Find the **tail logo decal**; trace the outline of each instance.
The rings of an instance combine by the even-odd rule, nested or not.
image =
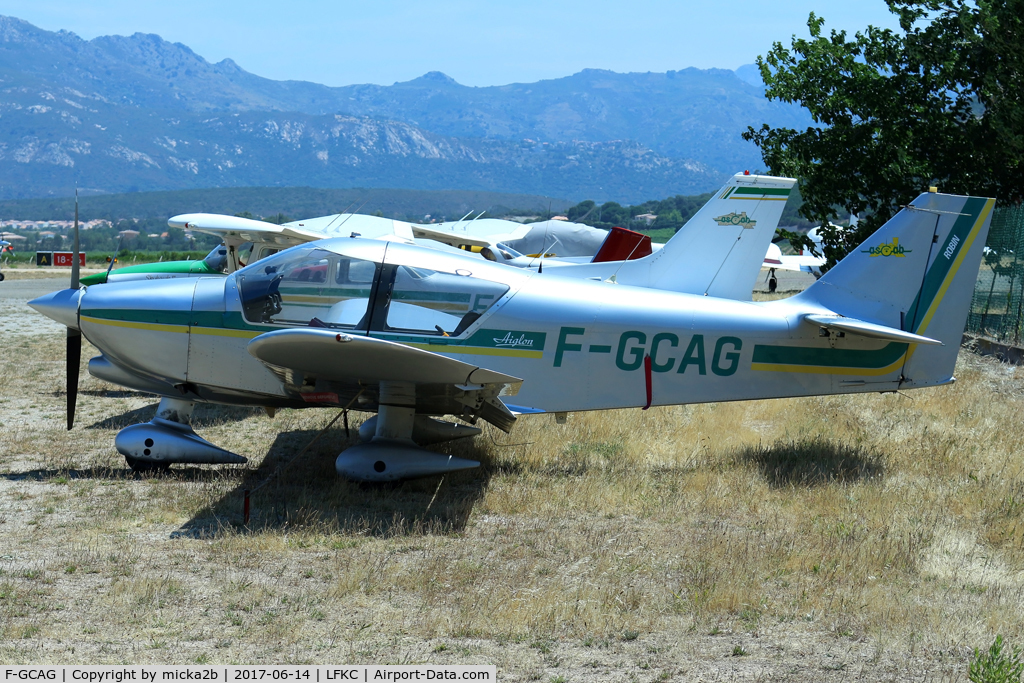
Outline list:
[[[745,229],[753,229],[756,225],[756,220],[752,219],[744,212],[737,214],[734,212],[711,219],[716,221],[719,226],[739,226]]]
[[[867,250],[862,250],[862,253],[869,253],[870,257],[875,257],[880,256],[887,257],[891,256],[898,257],[905,257],[905,254],[912,253],[912,250],[905,250],[903,246],[898,243],[899,237],[893,237],[892,243],[882,243],[875,247],[871,247]]]

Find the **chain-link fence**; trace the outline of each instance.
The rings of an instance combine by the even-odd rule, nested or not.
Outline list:
[[[1024,205],[995,208],[967,323],[967,332],[992,339],[1004,344],[1020,346],[1024,332]]]

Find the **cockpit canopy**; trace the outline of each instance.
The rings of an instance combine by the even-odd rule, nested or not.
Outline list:
[[[472,270],[483,270],[506,281],[505,269],[479,261],[399,244],[342,238],[301,245],[268,257],[241,270],[235,275],[244,318],[251,324],[308,325],[359,331],[376,331],[445,336],[459,336],[509,292],[511,284],[475,276]]]

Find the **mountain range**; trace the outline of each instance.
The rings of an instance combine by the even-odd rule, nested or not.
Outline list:
[[[229,59],[211,64],[183,44],[166,42],[157,35],[105,36],[86,41],[70,32],[48,32],[16,18],[0,16],[0,199],[68,195],[76,183],[85,192],[98,193],[248,186],[376,187],[483,190],[628,202],[715,189],[728,174],[761,165],[756,149],[739,138],[748,125],[811,126],[807,113],[795,106],[767,101],[754,71],[684,69],[665,73],[618,73],[588,69],[568,77],[531,83],[486,87],[464,87],[439,71],[389,86],[363,85],[332,87],[301,81],[272,81],[247,72]]]

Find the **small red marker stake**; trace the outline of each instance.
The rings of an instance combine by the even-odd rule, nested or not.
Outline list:
[[[650,355],[645,355],[644,360],[644,364],[646,387],[646,404],[643,408],[643,410],[649,409],[652,403],[652,361]]]

